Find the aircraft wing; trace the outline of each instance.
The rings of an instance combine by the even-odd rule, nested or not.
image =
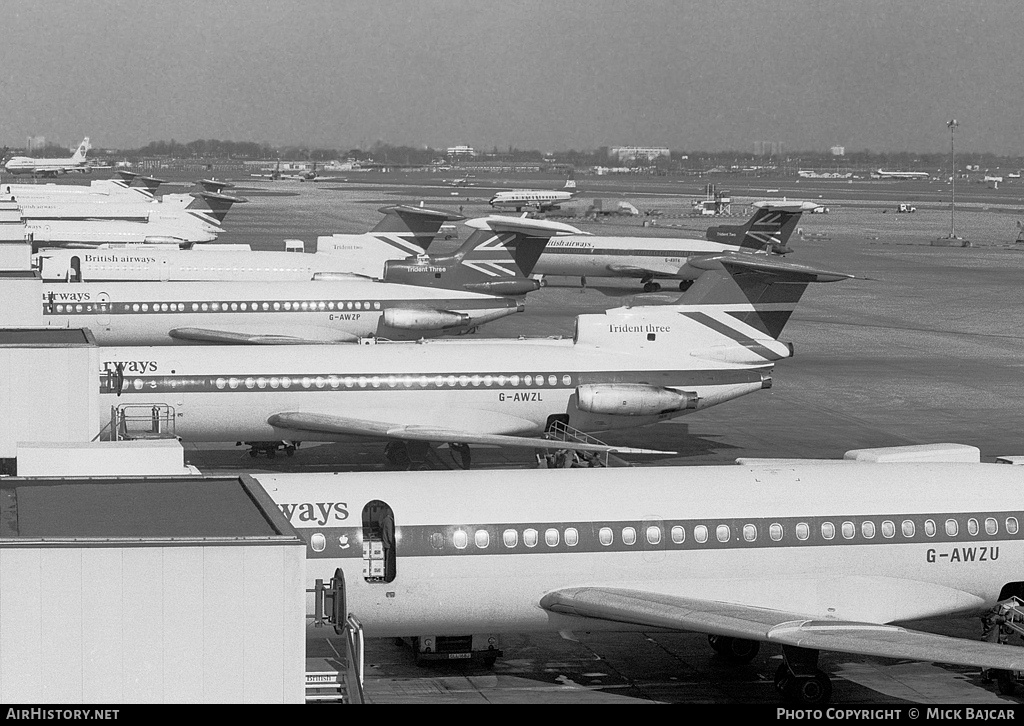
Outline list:
[[[187,342],[209,343],[216,344],[243,344],[250,345],[255,344],[274,345],[317,344],[346,343],[357,342],[359,337],[340,332],[336,333],[338,337],[334,340],[311,339],[296,336],[280,335],[271,335],[192,327],[184,327],[170,330],[168,334],[171,338]]]
[[[597,444],[570,442],[554,439],[521,436],[504,432],[532,429],[533,423],[512,416],[482,411],[458,411],[446,410],[437,414],[447,420],[459,420],[469,423],[465,430],[427,424],[398,423],[402,418],[412,421],[430,416],[429,412],[409,412],[406,416],[389,411],[395,422],[373,416],[373,412],[363,411],[364,419],[332,413],[297,411],[277,413],[268,418],[268,423],[278,428],[327,434],[353,435],[409,441],[410,440],[443,443],[485,444],[503,446],[558,449],[633,454],[672,454],[672,452]]]
[[[551,591],[541,599],[541,606],[551,612],[673,630],[686,630],[800,647],[880,657],[897,658],[1020,671],[1024,666],[1024,649],[927,633],[885,624],[835,620],[814,620],[800,614],[745,605],[632,589],[586,587]]]

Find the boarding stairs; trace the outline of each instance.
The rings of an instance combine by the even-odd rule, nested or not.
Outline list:
[[[562,449],[537,454],[538,465],[542,468],[589,468],[628,467],[633,465],[607,451],[603,452],[579,451],[568,449]],[[561,441],[608,446],[604,442],[561,421],[555,420],[545,434],[545,438]]]
[[[172,406],[165,404],[123,404],[111,407],[110,421],[95,438],[111,441],[168,439],[176,439],[175,426],[175,412]]]
[[[365,655],[363,629],[360,622],[346,610],[344,575],[339,567],[329,582],[317,578],[314,588],[306,591],[314,595],[315,610],[314,617],[314,628],[332,627],[336,635],[341,636],[344,652],[330,657],[307,657],[306,662],[305,685],[305,702],[364,703],[364,661]]]

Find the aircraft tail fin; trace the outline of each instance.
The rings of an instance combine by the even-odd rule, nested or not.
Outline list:
[[[539,257],[543,252],[550,238],[560,234],[583,234],[579,229],[567,224],[545,220],[491,215],[493,216],[471,220],[465,224],[475,230],[454,255],[461,265],[477,272],[482,280],[490,280],[499,277],[527,278],[531,275]]]
[[[248,202],[245,198],[204,191],[192,193],[194,201],[188,205],[187,209],[196,212],[205,217],[215,219],[217,224],[222,224],[227,213],[234,204]]]
[[[465,217],[446,211],[411,205],[388,205],[378,209],[384,216],[370,232],[396,234],[412,241],[425,251],[445,223],[463,220]]]
[[[785,202],[763,201],[754,203],[755,211],[749,220],[743,225],[722,225],[709,228],[706,233],[706,240],[756,250],[762,250],[778,254],[786,254],[792,250],[786,245],[803,212],[808,212],[814,209],[816,205],[810,202]]]
[[[83,163],[86,159],[87,153],[90,148],[90,144],[89,137],[85,137],[78,147],[75,153],[71,158],[74,163]]]
[[[703,313],[702,308],[715,308],[777,340],[809,284],[816,282],[833,282],[851,278],[852,275],[808,267],[765,256],[740,253],[728,253],[722,255],[692,260],[691,264],[705,270],[695,282],[676,302],[677,306],[694,309],[693,314]]]

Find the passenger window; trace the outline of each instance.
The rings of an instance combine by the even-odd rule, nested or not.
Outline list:
[[[835,535],[835,527],[833,523],[829,522],[823,522],[821,526],[821,533],[822,537],[826,540],[832,540]]]
[[[796,525],[795,529],[796,535],[798,540],[802,541],[806,541],[809,537],[809,533],[810,529],[808,523],[801,522]]]
[[[553,528],[550,528],[545,531],[545,541],[548,546],[553,547],[557,546],[559,544],[560,538],[558,530]]]
[[[934,536],[936,533],[936,525],[934,521],[930,519],[926,519],[924,523],[924,530],[926,535],[930,537]]]
[[[945,531],[948,536],[956,536],[958,533],[958,522],[954,519],[947,519],[945,522]]]
[[[535,547],[538,543],[538,538],[539,532],[535,529],[529,528],[523,531],[523,538],[524,544],[528,547]]]
[[[468,544],[468,535],[464,530],[458,529],[453,534],[453,544],[458,549],[465,549]]]
[[[635,545],[637,537],[636,534],[636,530],[632,527],[625,527],[622,531],[622,540],[624,544],[629,545]]]
[[[862,536],[866,539],[871,539],[874,537],[876,532],[875,525],[872,521],[864,521],[861,526],[861,530]]]
[[[848,521],[842,523],[841,529],[842,535],[844,539],[852,539],[856,533],[855,523]]]
[[[649,544],[656,545],[660,543],[661,539],[661,529],[656,526],[652,525],[647,527],[646,532],[646,537]]]
[[[474,540],[477,548],[483,549],[489,547],[489,534],[486,530],[480,529],[475,532]]]
[[[903,520],[901,528],[904,536],[909,538],[914,536],[916,530],[913,520]]]
[[[783,538],[784,534],[784,530],[783,526],[779,523],[772,523],[769,528],[769,536],[772,541],[779,541]]]
[[[888,538],[894,537],[895,533],[895,523],[889,520],[882,521],[882,533],[883,537]]]
[[[970,518],[967,522],[967,526],[968,532],[971,536],[975,536],[979,533],[980,529],[979,525],[978,520],[974,518]]]
[[[699,543],[706,543],[708,539],[708,528],[704,525],[697,525],[694,529],[694,539]]]
[[[747,524],[743,526],[743,536],[744,540],[748,542],[752,542],[756,541],[757,537],[757,530],[755,525],[751,524]]]
[[[729,526],[724,524],[716,526],[716,538],[721,543],[728,543],[731,539],[731,530]]]
[[[579,541],[578,530],[570,527],[565,530],[564,534],[564,538],[566,545],[573,547],[577,545]]]
[[[673,526],[671,530],[671,535],[673,543],[678,544],[682,544],[685,540],[685,529],[681,526]]]
[[[1007,533],[1013,535],[1017,534],[1018,530],[1018,520],[1014,517],[1007,517],[1005,523],[1005,528]]]
[[[611,528],[607,527],[602,527],[599,531],[599,539],[600,543],[604,546],[609,546],[613,541],[613,532]]]
[[[995,519],[990,517],[985,519],[985,530],[988,535],[993,535],[997,534],[998,530],[998,524]]]

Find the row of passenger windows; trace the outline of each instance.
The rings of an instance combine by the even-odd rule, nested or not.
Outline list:
[[[100,303],[53,304],[53,310],[58,313],[69,313],[112,312],[117,309],[126,312],[241,312],[356,310],[381,310],[381,301],[298,301],[276,302],[259,302],[149,303],[126,303],[122,304]]]
[[[391,388],[421,386],[442,388],[492,386],[540,386],[573,385],[573,378],[567,374],[560,375],[507,375],[476,374],[472,375],[396,376],[363,376],[245,377],[219,377],[213,380],[213,384],[218,390],[255,389],[271,389],[299,387],[306,389],[377,388],[384,386]],[[145,378],[125,378],[125,387],[141,390],[150,382]]]
[[[879,534],[886,539],[915,537],[918,525],[912,520],[906,519],[898,524],[892,520],[883,520],[877,527],[875,521],[863,520],[858,528],[854,522],[846,521],[837,524],[828,520],[819,524],[819,532],[822,539],[829,541],[840,535],[842,539],[853,540],[859,538],[872,541]],[[752,544],[764,535],[755,524],[744,524],[735,531],[732,526],[725,524],[713,526],[700,524],[690,527],[689,536],[696,543],[703,544],[713,538],[720,543],[729,543],[736,538]],[[619,542],[628,546],[636,544],[641,533],[649,545],[659,545],[665,533],[662,526],[653,524],[639,529],[630,525],[618,530]],[[812,534],[812,524],[797,521],[788,535],[782,523],[772,523],[767,526],[767,538],[773,542],[781,542],[789,536],[799,541],[808,541]],[[520,540],[527,547],[536,547],[541,541],[541,532],[533,528],[518,530],[509,528],[502,531],[501,540],[506,548],[518,547]],[[579,530],[573,526],[562,529],[550,528],[543,531],[543,543],[550,547],[558,546],[562,540],[569,547],[575,547],[580,541]],[[951,537],[960,534],[961,522],[953,517],[938,522],[932,518],[924,520],[922,530],[927,537],[934,537],[941,527],[945,534]],[[984,529],[985,534],[991,536],[999,534],[1000,524],[996,518],[989,517],[982,520],[970,517],[963,525],[970,536],[976,536]],[[477,529],[472,534],[473,545],[481,550],[490,547],[491,534],[485,529]],[[470,531],[458,529],[452,533],[452,544],[457,549],[466,549],[470,543]],[[687,540],[687,528],[679,525],[668,528],[668,536],[673,544],[684,544]],[[605,547],[615,543],[616,531],[606,525],[598,530],[598,542]],[[1017,535],[1019,528],[1017,517],[1007,517],[1003,523],[1006,534]],[[431,537],[431,547],[442,550],[445,536],[435,532]]]

